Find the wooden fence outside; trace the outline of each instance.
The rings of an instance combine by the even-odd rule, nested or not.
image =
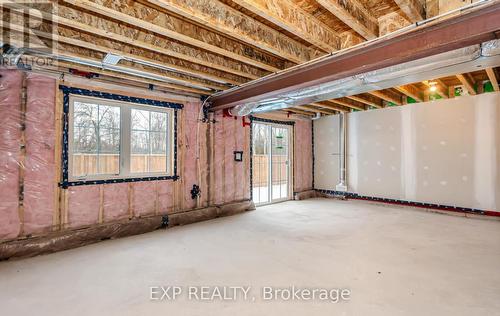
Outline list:
[[[89,174],[119,174],[119,154],[101,154],[98,156],[95,154],[73,154],[72,163],[73,175],[77,176]],[[165,155],[157,154],[159,155],[132,155],[131,160],[130,171],[133,173],[158,172],[166,172],[167,160]],[[97,160],[99,159],[100,172],[97,171],[98,165]],[[148,171],[148,162],[149,160],[150,167]]]
[[[269,155],[253,155],[252,159],[253,163],[253,187],[264,187],[268,186],[268,169]],[[273,155],[273,173],[272,177],[273,185],[287,184],[287,172],[288,166],[285,162],[287,161],[287,155]]]
[[[73,154],[72,168],[74,176],[90,174],[97,174],[97,159],[99,158],[100,174],[117,174],[119,171],[119,154],[102,154],[98,156],[95,154]],[[147,168],[148,160],[151,167],[149,171],[165,172],[166,164],[167,163],[165,155],[132,155],[130,170],[134,173],[148,172]],[[267,186],[268,178],[268,163],[269,157],[266,155],[253,155],[253,187],[260,187]],[[285,162],[287,161],[287,155],[273,155],[273,185],[283,184],[287,183],[287,174],[288,166]]]

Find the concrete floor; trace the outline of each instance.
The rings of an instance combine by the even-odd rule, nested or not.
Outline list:
[[[315,199],[289,202],[262,207],[253,212],[117,240],[109,241],[81,248],[34,258],[0,263],[0,308],[3,315],[288,315],[500,315],[500,222],[451,216],[364,202]],[[251,294],[257,300],[213,302],[188,301],[186,294],[174,301],[149,301],[150,287],[167,285],[192,286],[252,286]],[[292,285],[311,288],[349,288],[352,292],[350,301],[340,303],[283,301],[263,302],[260,291],[263,286],[287,287]]]

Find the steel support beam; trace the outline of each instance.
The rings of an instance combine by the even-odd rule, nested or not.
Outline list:
[[[276,74],[233,90],[226,91],[211,98],[212,110],[228,108],[238,104],[249,102],[257,102],[264,99],[271,98],[309,87],[363,73],[442,53],[499,38],[500,34],[500,2],[495,3],[470,10],[460,15],[428,23],[406,32],[360,46],[293,69]]]

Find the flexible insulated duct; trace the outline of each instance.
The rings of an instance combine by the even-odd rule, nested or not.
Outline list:
[[[111,64],[108,64],[90,59],[82,58],[60,54],[52,54],[31,49],[17,48],[13,46],[9,46],[7,50],[3,44],[3,57],[8,57],[15,52],[16,54],[16,58],[14,64],[20,66],[19,61],[23,55],[44,56],[60,61],[64,61],[100,69],[104,69],[133,76],[154,80],[162,82],[171,83],[207,91],[207,95],[212,89],[199,85],[190,85],[183,81],[172,78],[167,78],[164,76],[151,73],[146,71],[138,70]]]
[[[376,90],[380,90],[421,81],[433,78],[445,77],[459,73],[471,72],[480,69],[500,65],[500,40],[493,40],[479,45],[475,45],[420,59],[373,71],[298,90],[259,102],[259,106],[253,109],[252,113],[262,113],[315,102],[328,100],[363,93]]]

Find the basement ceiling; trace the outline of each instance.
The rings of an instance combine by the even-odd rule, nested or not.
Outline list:
[[[266,76],[392,32],[437,13],[426,12],[420,0],[169,0],[116,1],[109,0],[53,0],[51,6],[25,2],[12,5],[7,23],[2,23],[3,42],[15,46],[22,46],[25,32],[23,13],[42,23],[32,29],[30,40],[53,47],[58,60],[54,67],[63,72],[82,72],[98,75],[97,80],[121,81],[135,85],[146,85],[153,89],[191,96],[207,96]],[[310,105],[296,110],[306,113],[312,109],[326,114],[353,109],[359,110],[377,106],[387,100],[384,96],[399,99],[408,94],[402,89],[388,89],[384,91]],[[103,64],[104,57],[109,53],[122,56],[117,65]],[[420,89],[423,83],[416,83],[415,89]],[[326,107],[327,103],[336,107]]]
[[[369,29],[376,37],[385,31],[379,27],[378,19],[394,13],[408,24],[414,21],[405,15],[393,0],[374,1],[360,0],[355,1],[307,0],[147,0],[135,1],[84,0],[61,0],[52,2],[54,6],[24,3],[11,6],[10,22],[2,25],[4,33],[8,31],[14,40],[18,32],[27,31],[20,27],[24,21],[19,13],[29,13],[34,20],[42,15],[45,21],[33,30],[37,37],[32,40],[42,40],[57,48],[59,53],[74,57],[96,61],[102,61],[107,52],[114,52],[159,65],[163,69],[125,60],[119,63],[123,66],[165,76],[165,83],[170,79],[179,79],[182,83],[170,81],[178,92],[193,93],[193,88],[205,87],[210,90],[197,92],[208,95],[264,76],[359,43],[366,39],[361,29]],[[50,43],[50,33],[54,33],[58,36]],[[71,63],[74,69],[81,69],[81,64]],[[53,27],[55,20],[59,26]],[[28,11],[21,11],[27,8],[33,9]]]

